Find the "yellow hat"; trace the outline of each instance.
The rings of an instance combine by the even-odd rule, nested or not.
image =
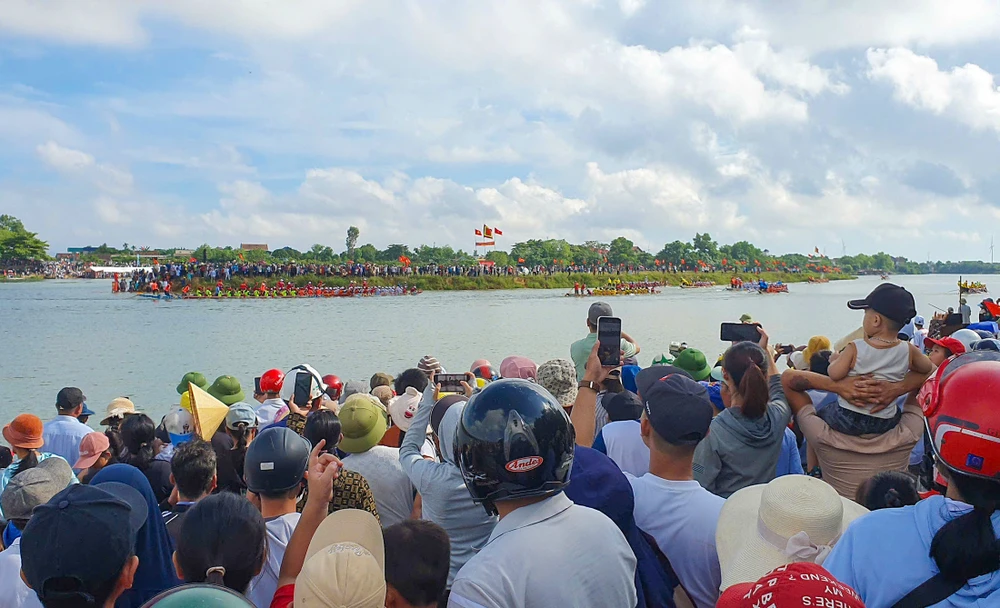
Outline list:
[[[180,403],[180,407],[188,412],[192,411],[190,399],[190,391],[185,391],[181,396]]]

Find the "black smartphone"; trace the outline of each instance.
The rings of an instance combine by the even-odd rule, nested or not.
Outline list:
[[[460,383],[467,380],[464,374],[435,374],[435,380],[441,387],[441,392],[452,393],[457,393],[464,394],[464,389]]]
[[[597,325],[598,356],[602,366],[609,367],[618,367],[621,363],[621,319],[616,317],[604,316],[599,318]]]
[[[300,407],[308,405],[311,401],[312,375],[307,372],[298,372],[295,379],[293,398],[295,404]]]
[[[261,377],[255,377],[254,380],[254,395],[261,395],[262,393],[260,385]]]
[[[759,324],[729,323],[722,323],[720,330],[720,340],[727,342],[744,342],[748,341],[756,343],[760,343],[761,335],[758,330]]]
[[[795,349],[794,345],[788,344],[790,345],[778,345],[776,349],[777,353],[783,355],[787,355],[793,353]]]

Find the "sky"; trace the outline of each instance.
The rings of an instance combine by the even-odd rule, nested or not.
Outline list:
[[[0,212],[15,215],[59,252],[70,246],[127,244],[157,248],[256,243],[305,249],[318,242],[342,252],[348,226],[360,227],[360,243],[473,246],[475,228],[486,224],[501,229],[500,248],[531,238],[608,241],[622,234],[649,251],[706,230],[720,242],[748,240],[775,253],[819,249],[832,256],[882,250],[918,260],[987,259],[1000,208],[1000,94],[994,74],[1000,72],[1000,4],[990,0],[748,0],[478,0],[474,2],[399,0],[4,0],[0,27]]]

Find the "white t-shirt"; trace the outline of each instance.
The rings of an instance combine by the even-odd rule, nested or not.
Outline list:
[[[607,456],[613,460],[623,472],[629,473],[638,477],[646,474],[649,470],[650,453],[641,436],[641,425],[639,421],[633,420],[627,420],[607,423],[601,431],[605,444]]]
[[[268,546],[266,561],[261,573],[252,580],[245,596],[258,608],[269,608],[277,587],[278,577],[282,560],[288,543],[300,518],[300,513],[291,513],[265,520]]]
[[[655,539],[657,545],[670,562],[680,582],[698,608],[714,608],[718,599],[721,582],[721,572],[715,542],[716,527],[725,500],[703,488],[697,481],[669,481],[648,473],[640,477],[628,476],[633,489],[635,503],[634,514],[637,526]]]
[[[912,339],[912,343],[922,352],[923,352],[925,346],[924,341],[928,334],[928,330],[922,328],[920,329],[915,329],[914,334]]]
[[[280,410],[287,406],[285,402],[278,397],[273,399],[267,399],[257,408],[256,413],[258,420],[258,424],[261,429],[274,423],[276,416]]]
[[[385,446],[375,446],[368,451],[349,455],[343,459],[344,468],[358,472],[365,477],[374,496],[382,527],[387,527],[409,519],[412,514],[415,491],[399,460],[399,449]]]
[[[41,608],[42,606],[35,593],[24,583],[20,577],[21,560],[20,553],[20,538],[18,538],[6,549],[0,553],[0,608]]]

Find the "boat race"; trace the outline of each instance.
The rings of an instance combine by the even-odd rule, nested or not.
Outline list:
[[[482,0],[475,2],[0,0],[0,608],[1000,608],[1000,290],[995,243],[1000,203],[1000,3],[976,1],[763,2],[759,0]]]

